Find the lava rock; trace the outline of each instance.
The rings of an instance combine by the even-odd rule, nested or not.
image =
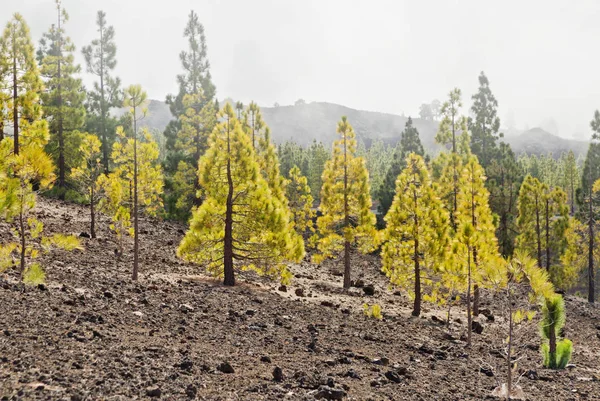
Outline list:
[[[385,357],[381,357],[383,358],[377,358],[372,361],[372,363],[377,365],[384,366],[388,366],[389,364],[389,359]]]
[[[305,296],[304,291],[302,288],[297,288],[295,291],[295,295],[299,297],[303,297]]]
[[[367,285],[366,285],[362,288],[365,295],[369,296],[373,296],[375,293],[375,289],[373,285],[371,284]]]
[[[318,392],[314,396],[315,399],[336,400],[342,400],[346,396],[346,392],[342,389],[325,386],[320,386]]]
[[[480,310],[479,314],[485,316],[488,322],[493,322],[495,321],[495,317],[494,316],[489,309],[484,309]]]
[[[262,356],[260,359],[261,362],[266,363],[271,363],[271,358],[268,356]]]
[[[197,388],[195,385],[191,384],[189,384],[186,388],[185,392],[187,396],[191,399],[192,399],[196,398],[197,392]]]
[[[153,387],[148,387],[146,390],[146,394],[148,397],[152,397],[155,398],[160,397],[162,393],[159,387],[157,386],[151,386]]]
[[[489,377],[493,377],[494,375],[493,371],[490,369],[485,367],[481,367],[479,370],[479,372],[484,374]]]
[[[385,377],[389,380],[396,383],[400,383],[402,380],[402,379],[398,373],[394,371],[390,370],[385,373]]]
[[[476,333],[477,334],[482,334],[483,332],[483,325],[480,323],[476,321],[473,321],[472,324],[472,331]]]
[[[273,370],[272,374],[273,376],[273,380],[277,382],[281,382],[283,379],[284,378],[282,369],[280,367],[276,366]]]
[[[194,309],[191,305],[187,304],[182,304],[179,306],[179,310],[184,313],[193,312],[194,310]]]
[[[103,294],[104,297],[108,299],[110,299],[114,298],[114,296],[111,292],[107,291],[106,290]]]
[[[278,291],[283,292],[287,292],[287,287],[286,285],[282,285],[278,287]]]
[[[234,369],[229,362],[223,362],[217,366],[217,370],[223,373],[230,374],[231,374],[235,373]]]
[[[84,238],[89,238],[87,239],[91,238],[91,235],[89,233],[85,232],[81,232],[79,235],[79,237]]]

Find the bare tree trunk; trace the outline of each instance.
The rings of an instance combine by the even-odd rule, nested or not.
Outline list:
[[[232,233],[233,219],[233,192],[234,190],[231,169],[230,128],[228,123],[227,142],[227,171],[228,193],[226,204],[225,229],[224,238],[224,285],[229,286],[235,286],[235,280],[233,264],[233,237]]]
[[[64,143],[64,131],[63,110],[62,85],[61,81],[62,75],[62,58],[62,44],[61,37],[62,33],[60,32],[61,28],[61,14],[60,3],[58,3],[58,29],[59,33],[58,48],[57,72],[58,82],[57,86],[58,108],[58,149],[59,153],[58,160],[58,171],[59,169],[58,185],[61,190],[59,193],[59,199],[64,200],[65,198],[65,193],[64,189],[66,185],[65,170]]]
[[[507,401],[510,401],[510,397],[512,390],[512,352],[513,330],[512,300],[510,294],[510,284],[509,283],[508,293],[508,297],[509,319],[509,332],[507,352]]]
[[[346,134],[344,134],[344,230],[347,230],[349,227],[349,214],[348,191],[348,183],[347,160],[347,151]],[[346,237],[344,247],[344,277],[343,288],[346,289],[350,288],[351,280],[350,252],[350,243]],[[344,232],[344,238],[346,235]]]
[[[589,199],[589,220],[588,224],[589,232],[588,260],[588,303],[595,303],[595,274],[594,259],[594,222],[593,205],[592,182],[590,178],[589,192],[590,190]],[[590,176],[591,174],[591,168],[590,170]]]
[[[469,244],[467,248],[468,257],[467,266],[468,268],[467,297],[466,296],[467,304],[467,346],[471,348],[472,340],[472,321],[473,319],[471,311],[471,290],[472,282],[471,259],[471,247]]]
[[[23,274],[25,270],[25,266],[26,258],[25,260],[26,252],[26,244],[25,229],[25,225],[23,211],[23,206],[21,206],[21,210],[19,215],[20,233],[21,246],[20,259],[20,268],[21,274]]]
[[[549,367],[554,369],[557,365],[556,366],[556,361],[557,341],[555,328],[556,322],[553,320],[550,325],[549,330]]]
[[[543,266],[542,259],[541,236],[540,218],[539,213],[539,205],[537,195],[536,196],[535,204],[536,210],[535,209],[536,217],[536,229],[537,251],[537,257],[538,267],[542,268]]]
[[[139,238],[138,215],[138,182],[137,159],[137,125],[135,109],[134,107],[133,121],[134,125],[134,161],[133,184],[134,226],[134,265],[132,279],[137,280],[138,279],[139,257]]]
[[[546,246],[545,252],[546,254],[546,269],[549,273],[550,269],[550,203],[549,199],[546,199],[545,222],[546,228],[545,226]]]
[[[90,228],[91,233],[90,231],[91,238],[96,238],[95,225],[95,208],[94,210],[95,204],[94,206],[95,199],[94,188],[94,184],[93,182],[90,191],[90,213],[91,217]]]

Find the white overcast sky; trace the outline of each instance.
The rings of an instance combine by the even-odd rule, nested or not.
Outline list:
[[[100,8],[106,12],[108,21],[116,30],[118,63],[116,73],[125,84],[140,83],[152,98],[162,100],[167,93],[176,91],[175,77],[180,71],[178,53],[186,47],[182,34],[190,9],[196,10],[205,27],[212,75],[220,98],[230,97],[245,102],[254,100],[263,105],[290,104],[299,99],[333,102],[360,109],[416,115],[420,104],[436,98],[442,100],[453,87],[462,88],[464,104],[470,108],[472,94],[476,91],[478,73],[483,70],[490,80],[491,87],[500,104],[499,114],[504,123],[510,118],[521,128],[538,126],[554,120],[560,136],[589,135],[589,123],[595,109],[600,107],[600,1],[506,0],[417,1],[379,0],[99,0],[62,0],[71,18],[66,28],[78,48],[77,56],[83,64],[80,48],[96,37],[95,15]],[[0,0],[0,23],[4,24],[14,12],[22,13],[30,25],[35,44],[55,19],[54,0]]]

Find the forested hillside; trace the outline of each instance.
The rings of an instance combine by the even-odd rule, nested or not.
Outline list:
[[[177,90],[160,102],[151,100],[140,84],[120,82],[117,31],[103,11],[96,13],[94,38],[82,45],[71,39],[69,19],[61,0],[55,0],[56,10],[46,32],[35,43],[26,20],[19,12],[10,17],[0,38],[0,356],[0,398],[4,400],[120,400],[158,398],[173,400],[365,400],[370,399],[439,400],[589,400],[597,398],[600,375],[600,313],[596,305],[600,249],[600,113],[590,104],[589,143],[566,141],[537,128],[504,140],[495,92],[485,72],[473,77],[477,89],[467,95],[459,87],[439,89],[444,101],[422,106],[422,119],[361,111],[323,102],[263,108],[254,102],[219,101],[209,62],[208,37],[196,11],[188,13],[176,77]],[[85,66],[75,61],[78,44]],[[83,86],[83,73],[93,84]]]

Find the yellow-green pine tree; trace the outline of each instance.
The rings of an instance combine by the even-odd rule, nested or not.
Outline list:
[[[184,95],[183,104],[186,112],[180,116],[181,127],[177,134],[175,147],[185,158],[179,162],[175,176],[175,184],[179,193],[176,206],[183,211],[189,211],[192,207],[200,205],[200,199],[198,195],[200,188],[197,174],[199,161],[206,148],[209,135],[216,123],[216,116],[215,103],[206,100],[202,92],[190,95]]]
[[[433,286],[437,275],[446,255],[448,240],[447,230],[449,219],[448,214],[437,194],[422,156],[410,153],[406,161],[406,166],[396,180],[396,194],[388,213],[385,217],[386,227],[382,252],[382,268],[392,283],[406,290],[414,300],[412,315],[419,316],[421,312],[421,304],[424,294],[424,288]]]
[[[371,249],[376,232],[375,227],[376,217],[371,211],[371,204],[369,178],[364,159],[356,156],[357,145],[354,130],[344,115],[338,124],[336,129],[341,138],[334,142],[332,158],[326,163],[322,178],[321,200],[320,209],[322,214],[317,221],[317,225],[319,238],[317,247],[319,252],[313,259],[318,263],[342,250],[344,250],[344,277],[343,288],[349,288],[351,281],[350,256],[351,247],[358,243],[361,252],[366,252]]]
[[[551,189],[537,179],[528,175],[522,185],[519,193],[518,204],[519,216],[517,221],[520,234],[517,238],[517,246],[536,258],[539,267],[545,267],[549,273],[552,265],[558,262],[566,247],[565,236],[568,225],[568,210],[566,193],[560,188]]]
[[[263,177],[249,136],[245,133],[230,103],[219,113],[220,121],[209,138],[209,150],[200,158],[199,179],[206,198],[202,204],[195,210],[188,230],[178,249],[178,255],[186,260],[201,264],[213,275],[224,278],[224,284],[231,286],[235,284],[234,260],[239,261],[240,269],[250,269],[267,276],[279,277],[285,282],[290,276],[285,265],[286,261],[299,261],[304,255],[303,239],[290,229],[289,214],[286,206],[273,196],[266,181]]]
[[[466,278],[466,289],[468,332],[468,345],[471,346],[472,316],[476,313],[471,313],[472,297],[471,288],[484,286],[494,281],[492,277],[496,276],[499,256],[493,216],[489,204],[489,193],[485,185],[485,173],[475,156],[470,156],[463,169],[458,183],[460,190],[458,194],[458,207],[456,217],[458,230],[455,236],[453,250],[454,256],[452,263],[456,264],[455,268],[462,270],[461,276]]]
[[[30,35],[29,27],[21,15],[16,13],[7,24],[0,41],[0,66],[2,70],[0,74],[6,85],[6,91],[1,97],[8,99],[5,104],[7,111],[6,116],[13,126],[13,135],[14,153],[18,155],[21,143],[20,133],[30,125],[39,124],[42,113],[39,96],[43,88],[43,84],[40,77],[34,54],[34,48]],[[3,121],[2,128],[6,125]]]
[[[303,175],[298,167],[295,164],[289,172],[289,179],[286,185],[286,193],[289,207],[292,217],[293,228],[302,236],[308,232],[314,232],[313,219],[316,213],[312,208],[313,198],[311,194],[311,190],[307,183],[307,178]]]
[[[71,173],[71,177],[78,185],[83,193],[86,194],[90,203],[90,232],[91,238],[96,238],[95,221],[95,210],[100,194],[98,183],[98,179],[103,172],[101,142],[96,135],[90,134],[86,134],[83,138],[79,150],[82,156],[80,163],[77,167],[72,168]]]
[[[13,263],[13,253],[17,256],[23,279],[26,283],[37,284],[44,282],[45,273],[41,265],[36,262],[27,265],[27,259],[33,261],[39,257],[40,247],[35,240],[39,240],[42,251],[48,251],[53,247],[63,248],[69,251],[79,247],[79,242],[76,237],[57,234],[51,237],[42,237],[43,224],[31,214],[36,205],[38,191],[50,188],[55,178],[53,173],[54,167],[50,158],[45,152],[44,148],[48,140],[47,124],[43,121],[41,125],[46,130],[28,131],[34,135],[24,137],[18,154],[10,153],[11,139],[5,139],[0,146],[0,154],[3,160],[0,172],[0,211],[7,222],[16,222],[13,234],[19,242],[0,245],[0,267],[1,271]]]

